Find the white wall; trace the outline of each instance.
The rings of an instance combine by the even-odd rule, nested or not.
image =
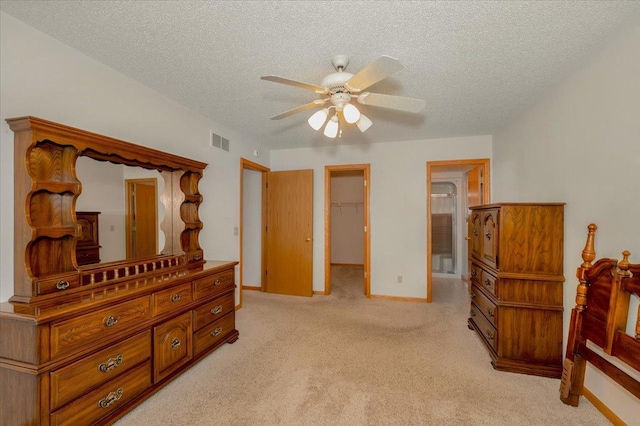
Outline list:
[[[637,193],[640,182],[640,25],[618,37],[567,80],[522,116],[494,137],[493,178],[493,201],[563,201],[567,203],[565,214],[565,257],[564,268],[566,280],[564,295],[565,343],[571,311],[575,304],[576,278],[575,271],[581,262],[581,252],[585,244],[588,224],[594,222],[599,228],[596,237],[596,256],[620,258],[621,250],[631,250],[633,263],[640,263],[640,198]],[[626,396],[607,380],[601,380],[590,370],[587,375],[586,386],[622,419],[631,424],[639,424],[640,404],[637,399]],[[631,312],[637,312],[637,298]]]
[[[4,13],[0,13],[0,198],[3,202],[0,219],[0,301],[6,301],[13,293],[13,134],[5,123],[6,118],[31,115],[209,163],[199,187],[204,199],[199,211],[204,227],[200,235],[200,243],[208,259],[238,260],[239,239],[232,230],[239,225],[239,157],[250,158],[254,148],[262,151],[261,161],[268,165],[269,151],[255,141],[245,140],[233,131],[182,106]],[[230,139],[230,153],[209,146],[209,142],[211,130]]]
[[[367,145],[337,146],[276,150],[271,153],[271,168],[273,170],[314,169],[314,208],[313,291],[324,291],[324,169],[326,165],[371,164],[370,188],[371,260],[371,295],[388,295],[426,299],[426,161],[491,157],[492,138],[488,136],[469,137],[400,142],[379,143]],[[403,275],[403,284],[395,283],[398,275]],[[375,131],[375,124],[367,131]]]

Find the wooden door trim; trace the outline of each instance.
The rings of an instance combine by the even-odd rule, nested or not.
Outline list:
[[[370,299],[371,295],[370,281],[371,283],[370,262],[370,237],[371,233],[370,220],[370,164],[350,164],[346,165],[325,166],[324,200],[325,200],[324,214],[325,236],[325,266],[324,271],[325,279],[324,294],[329,295],[331,291],[331,228],[330,224],[331,206],[331,173],[335,171],[363,171],[363,175],[365,184],[364,189],[364,225],[367,231],[364,234],[364,295]]]
[[[269,168],[241,157],[240,160],[240,180],[239,235],[239,275],[238,279],[239,297],[239,303],[236,307],[236,310],[242,308],[243,298],[243,225],[244,171],[249,170],[257,171],[262,173],[262,197],[261,201],[262,217],[261,229],[264,230],[266,209],[265,196],[265,177],[264,173],[269,172]],[[262,267],[265,268],[265,256],[264,249],[265,245],[264,236],[264,232],[261,232],[261,245]],[[261,282],[260,286],[263,291],[263,284],[264,270],[261,270],[260,277]]]
[[[156,220],[156,229],[158,226],[158,198],[157,194],[158,182],[158,178],[133,178],[131,179],[125,179],[125,237],[125,255],[127,259],[131,258],[133,250],[132,231],[132,209],[133,207],[131,203],[132,189],[132,185],[143,184],[148,184],[154,187],[156,194],[155,198]],[[156,233],[156,253],[158,250],[158,241],[157,230]]]
[[[483,187],[482,192],[484,204],[490,203],[491,197],[490,158],[480,158],[478,159],[449,160],[439,161],[430,161],[426,163],[427,187],[427,244],[426,273],[427,303],[432,303],[432,266],[431,262],[432,252],[432,233],[430,232],[431,214],[431,190],[432,172],[445,171],[453,167],[470,166],[470,167],[483,166]]]

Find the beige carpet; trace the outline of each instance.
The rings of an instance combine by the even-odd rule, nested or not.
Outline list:
[[[489,356],[476,335],[466,327],[469,301],[464,282],[442,279],[434,283],[434,303],[430,304],[364,298],[360,272],[354,268],[335,267],[333,295],[308,298],[274,295],[251,291],[244,291],[244,307],[236,313],[240,338],[235,344],[223,346],[122,419],[117,425],[510,425],[605,425],[610,423],[583,397],[578,408],[566,406],[559,401],[559,380],[496,371],[491,368]]]

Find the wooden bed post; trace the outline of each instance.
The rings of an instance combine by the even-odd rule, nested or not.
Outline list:
[[[566,404],[577,406],[582,390],[586,364],[583,358],[577,354],[578,346],[583,343],[579,337],[582,323],[582,313],[587,306],[587,293],[588,289],[586,277],[586,273],[592,266],[592,261],[596,258],[595,245],[595,233],[598,227],[594,224],[588,225],[588,234],[586,243],[582,253],[583,262],[577,269],[576,276],[579,281],[576,296],[576,306],[572,309],[569,333],[569,339],[567,343],[567,350],[564,362],[560,388],[561,400]]]

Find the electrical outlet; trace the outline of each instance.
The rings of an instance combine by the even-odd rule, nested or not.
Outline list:
[[[397,278],[397,283],[403,283],[403,277],[402,275],[398,275]]]
[[[234,236],[238,236],[239,234],[239,229],[238,227],[234,227]]]

